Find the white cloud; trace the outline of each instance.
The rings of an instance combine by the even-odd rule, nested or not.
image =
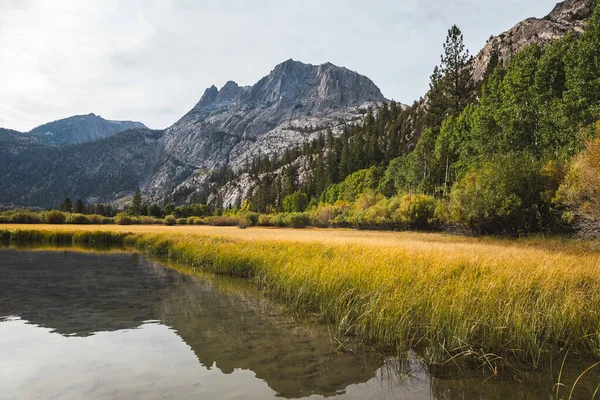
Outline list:
[[[317,64],[328,61],[350,68],[370,77],[388,97],[410,103],[425,92],[432,67],[438,62],[446,30],[456,22],[463,30],[469,49],[477,51],[489,36],[509,28],[521,19],[547,14],[554,4],[553,0],[506,0],[502,2],[483,2],[475,0],[435,0],[423,1],[403,0],[371,2],[351,0],[308,0],[301,2],[285,0],[246,1],[142,0],[0,0],[0,126],[26,131],[42,123],[76,114],[97,113],[107,118],[139,120],[154,128],[163,128],[173,123],[193,106],[208,86],[234,80],[241,84],[252,84],[265,75],[278,63],[289,58]]]

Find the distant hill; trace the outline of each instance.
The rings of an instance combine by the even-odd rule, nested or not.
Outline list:
[[[45,124],[31,130],[28,134],[34,136],[43,143],[60,146],[88,142],[98,140],[129,129],[135,129],[148,128],[140,122],[126,121],[117,121],[107,120],[92,113],[91,114],[74,116]]]

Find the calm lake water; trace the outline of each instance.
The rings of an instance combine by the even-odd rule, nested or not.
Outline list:
[[[423,399],[550,399],[558,371],[491,377],[489,370],[457,370],[429,372],[415,356],[385,357],[366,350],[338,351],[338,342],[325,326],[293,317],[281,306],[267,299],[246,281],[222,278],[203,278],[168,268],[132,253],[91,253],[72,251],[30,251],[0,248],[0,399],[268,399],[272,398]],[[592,398],[594,379],[584,381],[573,398]],[[582,366],[575,365],[570,380],[582,371]]]

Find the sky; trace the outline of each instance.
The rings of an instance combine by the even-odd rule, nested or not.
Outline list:
[[[501,33],[527,17],[542,17],[552,10],[556,0],[509,0],[497,1],[465,0],[302,0],[101,0],[0,0],[0,127],[28,131],[44,123],[74,115],[94,113],[108,119],[139,121],[154,129],[166,128],[174,123],[197,103],[206,88],[214,84],[220,89],[229,79],[243,85],[251,85],[267,74],[278,64],[290,58],[312,64],[328,62],[354,70],[371,78],[387,98],[410,104],[426,92],[433,67],[438,63],[448,28],[455,23],[463,30],[466,46],[475,54],[491,35]]]

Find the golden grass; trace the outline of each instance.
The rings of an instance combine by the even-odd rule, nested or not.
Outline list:
[[[322,230],[246,229],[209,227],[117,226],[51,226],[24,232],[16,231],[33,227],[8,225],[13,237],[25,240],[35,231],[41,239],[49,241],[53,234],[65,239],[72,235],[82,241],[97,241],[95,229],[110,230],[114,236],[105,233],[102,237],[124,242],[141,250],[214,273],[250,277],[261,287],[298,309],[316,313],[325,320],[336,324],[342,332],[357,335],[367,341],[386,346],[422,348],[430,361],[440,361],[458,354],[497,354],[529,361],[536,365],[564,347],[588,356],[600,357],[600,252],[592,250],[589,244],[557,239],[529,239],[520,241],[485,238],[478,239],[436,234]]]

